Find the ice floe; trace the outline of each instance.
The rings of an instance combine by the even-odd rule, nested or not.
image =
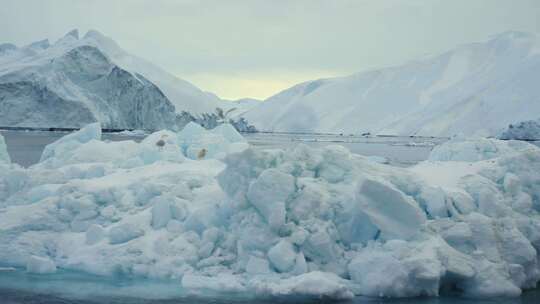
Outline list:
[[[356,295],[392,297],[433,296],[449,291],[475,297],[519,295],[523,289],[535,287],[540,278],[537,253],[540,247],[540,149],[532,145],[488,139],[455,139],[435,148],[429,160],[408,168],[400,168],[378,163],[369,158],[353,154],[341,146],[313,148],[300,144],[288,150],[251,148],[232,127],[224,126],[207,131],[193,123],[180,132],[162,131],[151,134],[140,143],[132,141],[109,142],[101,140],[99,125],[91,125],[48,146],[44,151],[41,162],[26,169],[7,163],[0,166],[0,265],[25,268],[32,273],[51,273],[58,268],[108,276],[126,276],[177,280],[184,289],[194,292],[241,293],[278,296],[293,295],[348,299]]]

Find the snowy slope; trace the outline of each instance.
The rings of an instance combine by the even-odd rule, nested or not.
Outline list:
[[[244,116],[260,130],[337,132],[356,133],[367,132],[406,135],[416,134],[425,135],[451,135],[461,133],[484,135],[496,135],[511,122],[536,118],[540,113],[540,88],[536,80],[540,75],[540,39],[536,35],[517,32],[508,32],[496,36],[485,42],[464,45],[446,53],[421,61],[411,62],[400,66],[365,72],[346,77],[311,81],[297,85],[268,99]]]
[[[83,39],[85,42],[98,47],[111,57],[116,64],[129,71],[133,71],[141,74],[159,87],[175,107],[177,113],[184,111],[194,114],[213,113],[221,100],[212,93],[204,92],[187,81],[180,79],[147,61],[138,57],[131,55],[123,50],[111,39],[94,30],[90,30]]]
[[[243,98],[236,100],[223,100],[219,105],[227,115],[227,116],[231,118],[235,118],[240,116],[252,109],[261,104],[261,100],[254,99],[250,98]]]
[[[185,111],[197,115],[201,113],[214,112],[218,100],[214,95],[203,92],[190,84],[167,73],[147,62],[125,52],[112,40],[95,31],[90,31],[81,40],[76,30],[71,32],[52,45],[46,40],[41,41],[19,48],[9,44],[0,44],[0,116],[0,125],[15,126],[58,127],[77,127],[93,121],[100,121],[105,128],[139,128],[154,129],[172,127],[176,121],[176,114]]]

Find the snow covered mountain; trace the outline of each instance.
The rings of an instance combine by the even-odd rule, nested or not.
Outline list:
[[[9,126],[48,127],[78,127],[97,120],[106,128],[135,128],[156,129],[174,126],[178,120],[177,113],[187,112],[196,116],[203,113],[214,113],[219,100],[215,95],[207,93],[145,61],[122,50],[115,42],[96,31],[90,31],[80,40],[78,30],[73,30],[51,46],[47,39],[19,48],[11,44],[0,44],[0,125]]]
[[[360,73],[346,77],[311,81],[297,85],[269,98],[257,107],[243,115],[260,130],[361,133],[366,132],[402,135],[421,135],[446,136],[461,133],[481,135],[496,135],[511,122],[534,119],[540,115],[540,86],[538,82],[540,75],[540,39],[537,35],[518,32],[508,32],[496,36],[486,42],[463,45],[451,51],[425,60],[412,62],[399,66]]]
[[[228,117],[235,118],[240,116],[252,109],[261,104],[261,100],[250,98],[244,98],[236,100],[223,100],[219,107],[222,108],[225,113],[227,113]]]

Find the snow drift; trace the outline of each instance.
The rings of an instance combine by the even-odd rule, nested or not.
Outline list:
[[[199,115],[203,113],[214,113],[219,101],[215,95],[203,92],[192,85],[171,75],[155,66],[122,50],[114,41],[95,31],[89,31],[83,38],[79,39],[78,31],[74,30],[52,45],[46,40],[19,48],[9,44],[0,46],[0,125],[9,126],[40,127],[80,127],[91,122],[99,121],[103,127],[119,129],[148,129],[153,130],[173,127],[177,122],[177,115]]]
[[[525,144],[516,149],[502,149],[496,155],[485,149],[467,148],[466,156],[453,157],[451,153],[434,153],[433,159],[409,168],[399,168],[377,163],[337,145],[316,150],[301,144],[290,150],[265,150],[249,147],[232,127],[206,131],[191,123],[181,132],[162,131],[152,134],[142,142],[102,142],[98,125],[91,125],[47,147],[40,163],[27,169],[0,161],[0,265],[26,268],[28,272],[49,273],[59,269],[77,270],[107,276],[130,276],[178,280],[182,287],[193,292],[211,290],[220,293],[254,293],[258,295],[296,295],[347,299],[357,295],[393,297],[435,296],[448,291],[476,297],[518,296],[524,288],[534,288],[540,278],[537,252],[540,248],[540,148]],[[486,145],[472,140],[467,145],[455,140],[442,145],[440,152]],[[499,146],[502,142],[489,139],[489,145]],[[209,151],[202,158],[199,152],[203,149]]]
[[[496,36],[486,42],[467,44],[440,55],[394,67],[373,70],[345,77],[315,80],[296,85],[271,97],[243,115],[259,130],[348,133],[359,134],[367,132],[375,134],[449,136],[462,133],[471,135],[496,136],[512,122],[539,118],[540,112],[540,90],[535,80],[540,76],[540,41],[537,35],[518,32],[508,32]]]

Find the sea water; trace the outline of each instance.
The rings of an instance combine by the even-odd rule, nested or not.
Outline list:
[[[268,304],[273,303],[328,303],[333,302],[327,299],[294,297],[259,297],[253,294],[218,294],[206,292],[191,293],[182,289],[179,280],[157,280],[111,277],[103,277],[68,271],[59,271],[53,274],[40,275],[27,273],[21,269],[16,269],[11,271],[0,271],[0,304],[66,304],[70,303],[91,304],[103,304],[107,303],[118,304],[161,304],[206,303],[211,304],[240,303]],[[397,304],[401,303],[438,304],[473,304],[493,303],[508,304],[512,303],[533,304],[540,304],[540,290],[531,290],[523,293],[522,297],[512,298],[473,299],[449,296],[397,299],[358,297],[344,303],[366,304],[377,303]]]

